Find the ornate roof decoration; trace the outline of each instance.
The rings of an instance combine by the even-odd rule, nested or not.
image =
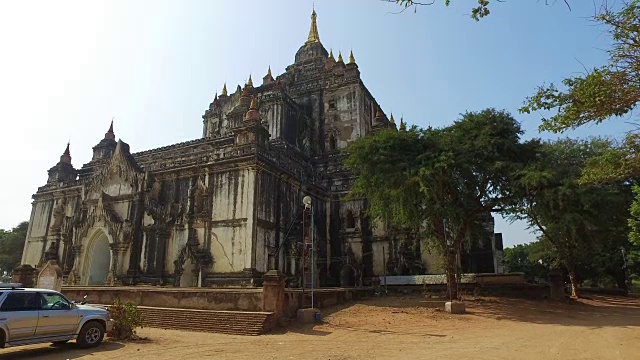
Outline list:
[[[224,96],[228,96],[228,94],[226,82],[225,81],[222,91],[222,95]]]
[[[349,62],[347,63],[351,64],[355,64],[355,60],[352,50],[350,51]]]
[[[314,9],[311,16],[311,24],[309,32],[308,38],[305,44],[309,44],[317,42],[320,42],[319,35],[317,27],[317,15]]]
[[[105,139],[108,139],[115,140],[115,136],[113,128],[113,118],[112,120],[109,129],[105,135]]]
[[[61,163],[70,164],[71,164],[70,147],[70,142],[68,142],[65,150],[63,154],[61,155],[60,160]]]
[[[88,188],[89,193],[101,193],[104,186],[110,178],[117,176],[124,181],[132,185],[135,191],[138,178],[143,172],[129,151],[129,145],[120,140],[117,143],[115,150],[108,165],[104,166],[91,182],[90,186]]]
[[[260,116],[258,109],[258,105],[257,98],[256,96],[253,96],[249,110],[245,115],[245,120],[259,120]]]

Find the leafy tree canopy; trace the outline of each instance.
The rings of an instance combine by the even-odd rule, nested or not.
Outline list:
[[[477,5],[471,8],[471,18],[477,21],[489,15],[490,11],[489,5],[490,1],[488,0],[477,0]],[[433,5],[438,1],[436,0],[417,1],[411,0],[385,0],[388,2],[394,2],[404,7],[403,11],[411,7],[414,7],[414,12],[417,11],[417,7],[420,6]],[[452,0],[442,0],[446,6],[450,6]],[[568,0],[562,0],[570,10],[571,8]],[[548,0],[544,2],[549,5],[550,1]],[[550,2],[555,4],[555,0]],[[496,0],[499,2],[502,0]]]
[[[527,99],[520,112],[527,113],[541,110],[553,112],[551,116],[542,118],[540,129],[545,131],[560,132],[593,122],[599,123],[612,117],[624,116],[634,109],[640,100],[640,0],[623,1],[622,9],[614,10],[604,5],[602,11],[593,18],[596,22],[604,25],[613,40],[612,48],[608,50],[609,58],[608,64],[582,75],[569,77],[562,80],[562,89],[553,84],[540,86],[534,94]]]
[[[459,251],[463,243],[482,234],[482,221],[491,212],[501,209],[514,196],[511,186],[514,178],[528,160],[533,158],[530,145],[520,142],[521,129],[519,124],[508,112],[488,109],[478,112],[467,112],[450,126],[440,129],[419,129],[414,127],[408,131],[387,130],[358,140],[346,149],[347,158],[344,165],[358,175],[351,190],[350,196],[368,198],[368,216],[381,219],[392,226],[406,228],[432,240],[442,249],[448,249],[447,266],[447,276],[455,275],[455,253]],[[450,287],[455,285],[455,279],[448,277]]]
[[[519,204],[512,209],[513,218],[524,220],[542,233],[543,239],[552,245],[559,264],[566,268],[571,276],[573,295],[579,296],[577,271],[593,261],[595,255],[605,243],[624,242],[626,238],[625,220],[628,215],[627,210],[630,202],[629,189],[619,185],[593,185],[580,183],[582,172],[590,158],[604,154],[611,149],[611,142],[606,139],[595,138],[587,140],[564,139],[559,141],[543,143],[538,160],[524,170],[519,181],[522,193]]]
[[[11,273],[14,268],[20,264],[28,227],[28,222],[22,222],[10,231],[2,230],[0,228],[0,272],[4,272]]]

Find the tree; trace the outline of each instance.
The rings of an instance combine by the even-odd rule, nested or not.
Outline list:
[[[611,142],[605,139],[594,138],[589,140],[578,140],[568,139],[543,143],[538,161],[530,165],[523,173],[519,183],[522,188],[521,202],[513,210],[514,218],[525,220],[534,228],[541,232],[544,240],[552,244],[559,263],[566,269],[570,276],[572,296],[579,297],[578,285],[579,281],[578,270],[586,266],[593,266],[594,258],[604,250],[611,251],[611,247],[607,248],[606,244],[618,244],[624,237],[624,221],[630,198],[628,190],[622,186],[612,185],[580,184],[582,172],[589,158],[605,153],[611,146]]]
[[[523,272],[528,280],[533,281],[540,279],[544,281],[547,279],[550,269],[556,262],[556,257],[548,243],[542,240],[538,240],[533,242],[525,244],[519,244],[512,247],[504,249],[504,265],[508,272]]]
[[[634,109],[640,100],[640,0],[623,1],[621,9],[616,11],[604,5],[602,11],[593,18],[596,22],[604,25],[613,40],[612,48],[608,50],[609,62],[600,68],[596,68],[584,75],[565,78],[562,82],[564,89],[560,89],[553,84],[540,86],[534,94],[527,99],[520,112],[527,113],[540,110],[553,111],[551,116],[542,118],[541,130],[560,132],[593,122],[599,123],[612,117],[624,116]]]
[[[483,235],[482,219],[489,213],[500,209],[512,196],[510,186],[516,173],[521,170],[530,154],[528,145],[520,143],[521,127],[508,112],[487,109],[479,112],[468,112],[450,126],[442,129],[429,128],[425,130],[414,127],[408,131],[387,130],[358,140],[346,149],[347,157],[345,165],[357,175],[349,196],[368,198],[368,216],[382,220],[390,225],[405,228],[435,243],[445,254],[448,290],[452,298],[457,298],[457,259],[463,243]]]
[[[21,259],[27,233],[28,226],[28,222],[22,222],[10,231],[2,230],[0,228],[0,273],[6,273],[10,274],[16,266],[20,264]]]
[[[489,4],[489,0],[477,0],[477,5],[471,9],[471,18],[477,21],[489,15],[490,13]],[[416,1],[410,0],[385,0],[388,2],[394,2],[404,7],[403,11],[411,7],[414,7],[414,12],[417,11],[418,6],[424,6],[436,4],[436,0],[432,0],[425,2]],[[571,8],[568,0],[562,0],[570,10]],[[452,0],[444,0],[445,5],[449,6]],[[545,4],[555,3],[555,1],[546,0]]]

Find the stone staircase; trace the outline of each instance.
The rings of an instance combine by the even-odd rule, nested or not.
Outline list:
[[[138,306],[144,316],[143,326],[156,328],[182,330],[252,336],[263,334],[269,331],[274,324],[274,314],[269,312],[218,311],[151,307]]]

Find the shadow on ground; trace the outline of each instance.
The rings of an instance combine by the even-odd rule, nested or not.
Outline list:
[[[79,348],[75,342],[72,342],[61,345],[49,345],[43,344],[36,348],[30,347],[12,347],[0,350],[0,360],[4,360],[25,359],[34,360],[46,358],[47,359],[76,359],[84,356],[91,355],[99,359],[101,353],[117,350],[126,346],[118,342],[106,341],[96,348],[84,349]]]
[[[368,332],[373,333],[440,337],[445,336],[421,331],[408,333],[395,331],[389,327],[381,329],[366,323],[366,319],[356,327],[345,326],[338,321],[331,321],[342,316],[341,312],[347,313],[352,306],[378,307],[380,312],[390,316],[390,326],[395,318],[400,319],[394,314],[402,314],[404,320],[407,316],[427,326],[434,321],[449,321],[453,318],[461,320],[473,320],[479,318],[540,324],[587,327],[593,329],[608,327],[640,327],[640,298],[597,295],[589,295],[584,299],[561,302],[546,300],[533,300],[491,297],[466,299],[467,313],[463,315],[451,315],[443,311],[445,299],[428,297],[416,294],[414,295],[392,295],[361,300],[356,303],[344,304],[321,309],[323,322],[313,325],[298,325],[294,320],[287,330],[276,332],[276,334],[297,333],[309,335],[327,335],[331,333],[331,329]],[[425,309],[431,310],[425,314]]]
[[[470,315],[494,318],[498,320],[507,320],[540,324],[553,324],[567,326],[579,326],[592,328],[640,326],[640,301],[636,298],[629,297],[599,296],[593,295],[577,301],[557,302],[546,300],[539,301],[527,300],[494,298],[489,301],[477,300],[469,302],[469,311]]]

